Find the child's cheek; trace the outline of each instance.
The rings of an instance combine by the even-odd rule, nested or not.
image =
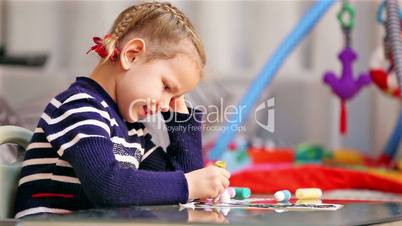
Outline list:
[[[145,80],[141,82],[135,82],[131,81],[126,81],[122,81],[118,86],[117,92],[118,92],[118,102],[120,112],[126,121],[131,122],[135,122],[146,117],[147,115],[144,109],[145,104],[146,105],[150,106],[152,100],[160,101],[161,92],[157,89],[148,88],[152,82]]]
[[[140,99],[135,97],[134,93],[131,93],[130,90],[126,89],[122,89],[119,93],[117,103],[119,107],[119,110],[122,115],[126,121],[131,122],[139,121],[138,120],[138,112],[135,110],[138,109],[138,106],[141,106],[144,101]],[[126,90],[123,93],[122,90]]]
[[[129,122],[133,122],[137,121],[137,117],[136,116],[131,110],[130,105],[129,103],[125,103],[125,101],[120,100],[119,102],[118,100],[118,105],[120,113],[125,120]]]

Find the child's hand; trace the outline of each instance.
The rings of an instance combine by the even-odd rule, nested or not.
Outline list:
[[[230,173],[225,169],[214,166],[211,165],[201,169],[190,172],[185,175],[188,184],[189,200],[198,199],[215,198],[219,196],[229,185]]]
[[[185,103],[184,95],[177,97],[173,97],[170,101],[169,105],[171,109],[175,112],[187,114],[189,114],[188,108],[187,107]]]

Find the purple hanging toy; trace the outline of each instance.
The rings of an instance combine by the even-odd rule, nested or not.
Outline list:
[[[354,23],[354,8],[348,2],[344,2],[341,10],[338,14],[338,19],[340,23],[344,33],[346,42],[346,47],[339,53],[338,57],[342,64],[342,76],[337,80],[336,75],[334,72],[326,72],[323,79],[324,83],[330,86],[332,90],[341,100],[340,128],[340,132],[343,136],[347,130],[347,118],[346,101],[351,99],[359,92],[362,87],[371,83],[371,79],[367,73],[361,73],[356,81],[354,78],[353,73],[353,63],[358,57],[354,50],[351,48],[350,41],[351,43],[350,33],[353,27]],[[345,13],[349,13],[349,22],[347,25],[343,20],[343,16]]]

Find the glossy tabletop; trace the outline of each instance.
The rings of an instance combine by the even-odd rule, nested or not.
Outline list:
[[[344,200],[323,200],[323,203],[340,204],[345,205],[341,209],[334,211],[292,211],[278,212],[271,209],[243,208],[233,208],[223,211],[212,208],[202,209],[180,209],[178,205],[162,206],[148,206],[120,208],[100,209],[94,209],[78,211],[68,215],[55,215],[47,214],[28,217],[16,223],[23,226],[35,225],[54,225],[56,220],[58,225],[155,225],[178,225],[192,223],[228,224],[239,225],[276,225],[281,226],[294,225],[319,226],[326,225],[330,226],[341,225],[359,225],[376,224],[399,221],[402,226],[402,203],[393,202],[358,201]]]

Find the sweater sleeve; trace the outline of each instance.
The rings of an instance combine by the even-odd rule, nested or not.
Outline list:
[[[84,141],[81,141],[66,153],[66,158],[71,164],[80,180],[84,190],[91,201],[98,206],[117,206],[140,205],[171,204],[183,203],[187,202],[188,196],[188,191],[187,182],[182,171],[162,172],[156,172],[131,168],[124,168],[116,161],[112,152],[113,145],[108,139],[102,138],[89,138]]]
[[[47,137],[53,148],[57,149],[59,156],[70,163],[81,184],[84,191],[90,200],[97,206],[118,206],[137,205],[160,204],[174,204],[187,202],[188,196],[188,190],[187,183],[183,171],[163,172],[154,172],[132,168],[123,167],[116,159],[113,152],[114,144],[111,139],[111,129],[114,121],[104,109],[102,105],[93,99],[84,99],[81,101],[75,101],[61,105],[46,114],[43,128]]]
[[[170,143],[167,148],[165,153],[161,147],[155,145],[152,141],[152,137],[148,133],[145,139],[146,146],[145,152],[147,156],[146,162],[148,166],[153,162],[162,162],[157,159],[166,158],[172,170],[180,170],[186,173],[203,167],[202,147],[201,124],[202,115],[201,112],[193,109],[189,109],[190,114],[186,114],[174,112],[162,112],[167,127]]]

